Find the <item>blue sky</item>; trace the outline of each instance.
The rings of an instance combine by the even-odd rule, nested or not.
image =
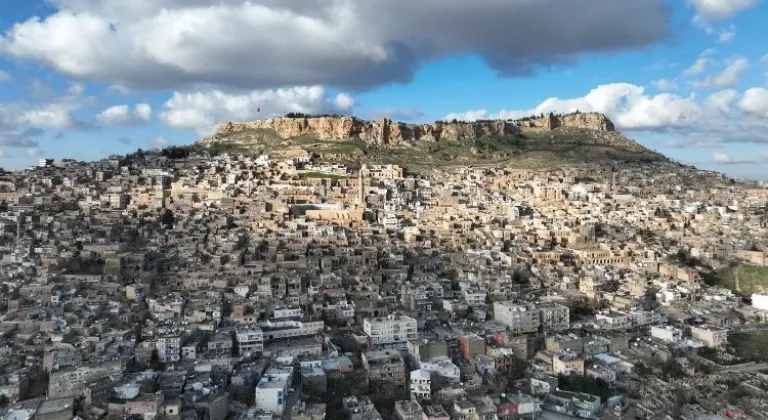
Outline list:
[[[41,157],[98,159],[107,155],[173,144],[188,144],[209,133],[217,121],[254,119],[280,115],[287,111],[351,113],[367,119],[387,115],[399,120],[418,122],[447,118],[512,118],[534,112],[583,110],[606,113],[626,135],[679,161],[741,177],[768,179],[768,99],[768,29],[768,1],[758,0],[495,0],[371,0],[366,2],[291,0],[50,0],[4,2],[0,7],[0,166],[10,170],[29,166]]]

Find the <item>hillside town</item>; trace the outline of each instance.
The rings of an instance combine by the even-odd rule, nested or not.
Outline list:
[[[768,271],[768,183],[745,182],[669,162],[595,165],[544,171],[456,165],[415,172],[390,164],[350,166],[319,161],[309,154],[290,158],[208,153],[171,148],[88,162],[42,159],[35,169],[0,174],[0,417],[10,419],[332,420],[649,419],[768,419],[768,291],[760,281]]]

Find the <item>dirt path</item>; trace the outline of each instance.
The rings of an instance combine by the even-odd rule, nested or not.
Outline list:
[[[738,265],[735,270],[734,272],[734,276],[735,288],[737,291],[737,292],[741,292],[741,290],[739,280],[739,274],[741,269],[741,265]]]

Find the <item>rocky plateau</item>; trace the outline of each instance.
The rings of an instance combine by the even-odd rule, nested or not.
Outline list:
[[[371,145],[405,145],[422,142],[452,142],[477,139],[488,136],[506,136],[534,132],[539,133],[554,130],[561,127],[587,129],[599,132],[614,132],[614,125],[605,115],[597,113],[574,113],[563,115],[546,115],[539,118],[532,118],[517,120],[487,120],[471,122],[452,121],[438,122],[431,124],[408,124],[400,122],[394,122],[386,118],[368,121],[349,116],[287,117],[241,122],[225,122],[217,124],[213,134],[201,140],[201,145],[208,146],[225,141],[235,133],[253,130],[271,130],[280,138],[287,139],[305,136],[314,136],[318,139],[328,141],[358,138]]]

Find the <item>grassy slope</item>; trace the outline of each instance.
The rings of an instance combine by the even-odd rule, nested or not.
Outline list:
[[[398,164],[410,170],[430,169],[435,166],[468,165],[479,166],[504,166],[533,169],[553,169],[563,165],[623,161],[637,162],[662,160],[662,156],[642,148],[635,143],[617,133],[599,133],[594,131],[568,128],[544,133],[535,133],[516,136],[493,136],[472,140],[429,142],[401,145],[372,146],[357,138],[340,141],[318,139],[314,134],[288,139],[281,139],[271,130],[251,130],[224,135],[215,148],[227,150],[228,146],[234,152],[267,153],[279,156],[284,151],[301,149],[320,157],[344,163],[385,163]]]
[[[740,359],[746,361],[764,362],[768,361],[768,354],[765,349],[768,349],[768,331],[756,331],[752,332],[736,333],[728,335],[728,344],[733,350],[735,356]]]
[[[739,285],[743,293],[751,293],[764,291],[768,291],[768,267],[752,265],[742,264],[739,268],[737,273]]]
[[[768,267],[745,264],[735,264],[722,269],[713,275],[706,278],[706,281],[709,285],[718,286],[737,292],[748,294],[763,291],[768,291]]]

